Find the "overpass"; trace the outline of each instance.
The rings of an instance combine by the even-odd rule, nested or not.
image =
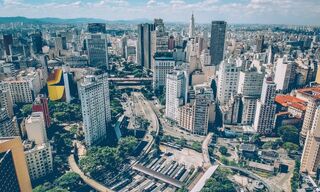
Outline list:
[[[151,84],[153,79],[151,78],[153,77],[126,77],[122,78],[118,77],[112,77],[108,78],[108,80],[116,85],[122,85],[131,86],[144,85]]]

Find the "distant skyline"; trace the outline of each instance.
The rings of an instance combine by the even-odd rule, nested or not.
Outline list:
[[[224,20],[229,23],[252,24],[291,24],[314,25],[320,25],[320,0],[76,0],[0,0],[0,17],[15,16],[23,16],[33,18],[51,17],[64,18],[77,18],[81,17],[92,18],[99,18],[107,20],[125,20],[163,18],[165,22],[189,22],[192,12],[195,14],[195,23],[207,23],[213,20]]]

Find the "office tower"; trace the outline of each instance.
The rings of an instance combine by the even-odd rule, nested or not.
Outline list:
[[[190,20],[189,29],[189,38],[193,38],[195,34],[195,26],[194,19],[194,15],[193,12]]]
[[[255,43],[255,52],[260,53],[263,51],[264,40],[264,36],[262,35],[260,35],[256,38]]]
[[[41,112],[43,113],[45,122],[46,128],[49,128],[51,123],[50,114],[48,106],[48,98],[41,94],[42,95],[38,95],[35,99],[32,106],[32,112]]]
[[[271,76],[266,76],[263,83],[261,95],[260,99],[257,103],[256,113],[255,115],[254,122],[253,126],[256,131],[261,134],[270,134],[273,132],[274,126],[274,122],[276,110],[276,106],[274,101],[276,93],[276,85],[273,80]]]
[[[166,75],[174,69],[175,65],[175,61],[173,57],[173,54],[168,52],[166,53],[162,53],[158,52],[160,53],[156,53],[154,57],[155,63],[153,71],[153,86],[154,90],[158,89],[162,89],[165,87],[166,83]]]
[[[12,55],[12,50],[11,50],[13,43],[13,39],[12,34],[4,34],[3,37],[3,42],[5,53],[7,56]]]
[[[88,60],[89,66],[94,67],[103,65],[108,67],[109,69],[108,60],[108,54],[107,39],[105,34],[101,33],[93,33],[91,34],[86,34],[86,43],[88,54]]]
[[[165,114],[167,118],[172,120],[174,121],[178,121],[179,115],[178,110],[179,106],[181,106],[187,102],[187,86],[188,88],[187,81],[187,76],[186,72],[177,70],[174,70],[166,75],[166,109]]]
[[[63,49],[63,43],[61,35],[59,36],[54,38],[55,48],[55,54],[58,56],[60,56]]]
[[[319,167],[320,161],[319,157],[320,153],[320,106],[318,106],[315,113],[314,117],[312,121],[312,126],[310,130],[308,130],[306,138],[302,155],[301,160],[301,164],[300,171],[302,172],[306,172],[309,174],[313,175],[315,174],[318,167]]]
[[[42,35],[41,31],[37,31],[31,35],[32,45],[32,49],[34,54],[41,54],[42,52],[42,48],[43,44]]]
[[[168,48],[169,50],[173,50],[175,47],[175,41],[174,36],[171,35],[169,38],[168,43]]]
[[[13,103],[11,95],[9,90],[3,88],[3,91],[0,84],[0,108],[4,108],[6,111],[8,116],[11,118],[14,116],[13,107]]]
[[[155,30],[154,29],[154,26],[151,24],[146,23],[144,24],[139,24],[138,27],[138,33],[137,52],[137,63],[142,65],[145,69],[151,69],[151,61],[152,57],[151,52],[151,31]]]
[[[81,102],[83,122],[83,127],[85,138],[85,144],[89,147],[101,141],[106,138],[107,134],[107,129],[109,129],[109,125],[111,120],[110,103],[109,94],[108,75],[106,74],[96,76],[86,76],[82,82],[79,87],[79,91]]]
[[[44,143],[35,145],[35,142],[26,140],[23,144],[24,146],[24,152],[31,180],[33,181],[41,178],[47,175],[53,171],[53,159],[52,154],[51,147],[49,143]]]
[[[163,19],[159,18],[155,18],[154,20],[154,24],[153,24],[155,29],[157,29],[155,28],[159,26],[164,27]]]
[[[152,57],[151,68],[153,71],[154,69],[155,60],[154,57],[157,52],[168,52],[168,38],[169,40],[168,32],[166,32],[164,24],[161,18],[159,21],[155,22],[155,30],[151,32],[151,53]]]
[[[16,117],[11,118],[9,117],[5,108],[0,108],[0,137],[7,137],[16,136],[20,136],[20,135],[19,126],[18,128]]]
[[[20,191],[27,192],[31,192],[32,188],[30,179],[27,166],[22,143],[20,137],[0,137],[0,187],[1,191],[12,192]]]
[[[194,120],[193,122],[194,124],[192,133],[195,134],[202,135],[206,135],[208,132],[209,120],[211,120],[211,124],[213,124],[214,118],[213,121],[214,115],[214,106],[212,102],[213,100],[213,94],[212,89],[209,88],[205,89],[201,87],[195,89],[194,111]]]
[[[296,65],[294,61],[286,55],[282,58],[280,58],[278,59],[276,64],[275,71],[274,81],[276,84],[277,90],[279,90],[285,93],[290,91],[291,90],[295,80],[295,73],[296,73],[295,69],[295,65]]]
[[[300,135],[302,139],[305,139],[309,130],[311,129],[315,114],[317,108],[320,104],[320,88],[318,87],[309,87],[311,88],[307,88],[299,89],[295,91],[296,97],[303,100],[307,102],[307,106]]]
[[[88,23],[87,29],[89,33],[106,33],[106,24],[104,23]]]
[[[223,60],[224,54],[225,39],[226,33],[226,29],[227,23],[224,21],[212,21],[211,34],[210,47],[211,61],[211,65],[219,65],[222,60]]]
[[[32,114],[26,118],[25,122],[25,126],[28,138],[30,141],[34,141],[35,143],[35,144],[39,145],[47,142],[47,136],[46,132],[44,114],[41,112],[32,112]]]
[[[231,57],[227,60],[223,61],[219,70],[218,74],[218,78],[217,97],[218,99],[221,104],[225,104],[230,100],[232,96],[236,94],[238,86],[238,81],[240,68],[237,66],[235,61]]]

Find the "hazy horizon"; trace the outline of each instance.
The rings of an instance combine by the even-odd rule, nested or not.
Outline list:
[[[320,25],[320,21],[319,17],[320,11],[320,4],[318,0],[237,0],[143,0],[63,0],[45,0],[40,2],[36,0],[0,0],[0,17],[10,17],[21,16],[31,18],[41,18],[50,17],[67,19],[76,18],[92,18],[108,20],[127,20],[163,18],[165,22],[181,22],[185,23],[189,22],[190,17],[193,11],[196,23],[208,23],[213,20],[224,20],[229,23],[238,24],[277,24],[300,25]]]

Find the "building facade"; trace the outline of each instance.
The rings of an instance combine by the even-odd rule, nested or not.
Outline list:
[[[83,127],[85,138],[85,144],[89,147],[105,139],[107,135],[107,131],[110,127],[109,125],[111,120],[110,103],[109,92],[108,75],[106,74],[96,76],[86,76],[82,82],[79,87],[79,93],[81,101],[82,114],[83,120]]]

